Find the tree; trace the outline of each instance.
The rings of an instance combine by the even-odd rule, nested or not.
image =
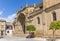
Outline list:
[[[30,34],[31,31],[35,31],[36,29],[34,25],[29,25],[28,24],[27,29],[29,32]]]
[[[54,37],[55,31],[60,29],[60,21],[53,21],[52,23],[51,21],[50,28],[48,29],[53,30],[53,39]]]
[[[33,31],[37,30],[36,29],[34,25],[29,25],[28,24],[27,29],[29,31],[29,35],[25,38],[34,38],[35,37],[34,32],[30,32]]]

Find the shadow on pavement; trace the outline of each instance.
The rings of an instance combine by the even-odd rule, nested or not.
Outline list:
[[[56,41],[56,38],[48,38],[47,41]]]
[[[0,39],[4,37],[0,36]]]
[[[25,38],[34,38],[35,37],[34,32],[32,32]]]

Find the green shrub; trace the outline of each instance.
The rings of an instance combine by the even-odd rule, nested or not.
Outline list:
[[[34,25],[28,25],[27,28],[28,31],[35,31],[36,29]]]

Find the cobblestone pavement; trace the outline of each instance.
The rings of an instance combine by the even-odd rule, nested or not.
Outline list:
[[[46,41],[48,40],[44,38],[42,39],[43,38],[38,38],[28,39],[20,37],[3,37],[5,38],[0,38],[0,41]],[[56,39],[56,41],[60,41],[60,39]]]

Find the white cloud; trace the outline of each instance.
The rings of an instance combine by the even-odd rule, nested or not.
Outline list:
[[[4,13],[4,10],[0,10],[0,19],[6,20],[8,22],[13,22],[16,16],[16,13],[14,13],[10,15],[9,15],[6,17],[2,17]]]
[[[6,17],[2,17],[4,13],[4,9],[2,10],[0,10],[0,19],[6,20],[8,22],[13,22],[16,16],[16,13],[14,13],[10,15],[9,15]]]
[[[3,11],[0,11],[0,15],[4,14],[3,13]]]
[[[16,16],[15,12],[14,14],[10,15],[6,18],[0,17],[0,19],[6,20],[8,22],[13,22]]]
[[[7,22],[13,22],[16,16],[15,12],[14,14],[8,16],[6,19]]]

